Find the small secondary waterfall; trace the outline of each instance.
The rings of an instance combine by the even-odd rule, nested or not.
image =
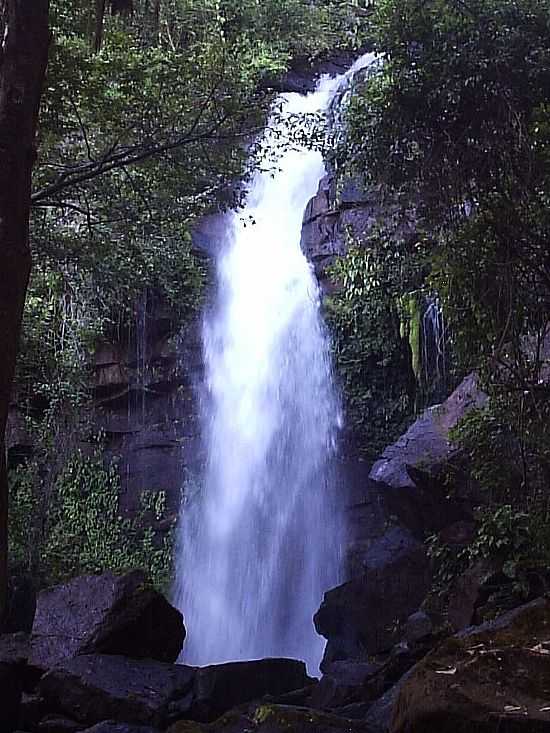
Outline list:
[[[325,591],[339,582],[343,521],[337,498],[333,461],[340,416],[339,401],[332,381],[329,347],[320,314],[320,297],[315,277],[300,248],[303,212],[325,171],[321,152],[295,147],[281,152],[277,172],[258,172],[254,177],[245,209],[227,217],[226,240],[218,255],[218,304],[203,326],[207,387],[204,409],[208,461],[202,489],[184,503],[181,520],[175,600],[185,616],[188,633],[183,659],[192,665],[275,656],[304,658],[311,673],[316,673],[325,641],[315,633],[312,619]],[[344,79],[373,58],[362,58],[347,75],[334,79],[323,78],[315,92],[308,95],[288,94],[279,99],[287,117],[325,111]],[[285,132],[285,122],[274,116],[263,144],[274,153]]]

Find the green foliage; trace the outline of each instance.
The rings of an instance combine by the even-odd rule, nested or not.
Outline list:
[[[465,368],[499,366],[499,381],[530,382],[538,378],[536,365],[522,363],[522,338],[543,339],[550,303],[550,274],[547,255],[550,226],[548,215],[550,192],[548,169],[549,134],[548,113],[550,81],[550,4],[544,0],[515,1],[477,0],[467,4],[446,0],[406,3],[385,0],[377,3],[371,26],[372,41],[385,60],[354,95],[348,114],[349,131],[340,143],[341,165],[356,171],[416,208],[417,228],[428,233],[429,288],[440,294],[455,343],[455,349]]]
[[[489,578],[500,567],[504,576],[512,583],[513,590],[521,596],[526,595],[529,591],[528,577],[538,568],[544,569],[550,565],[550,534],[548,528],[548,513],[542,516],[517,510],[507,503],[496,508],[485,507],[479,511],[476,533],[471,543],[460,549],[442,543],[436,534],[427,539],[428,554],[433,563],[435,573],[433,588],[441,595],[446,594],[457,577],[470,569],[483,568]]]
[[[527,392],[494,396],[487,408],[470,412],[452,433],[452,439],[461,449],[472,476],[489,501],[493,503],[513,502],[515,506],[523,510],[547,514],[548,488],[550,484],[550,439],[547,428],[550,411],[548,400],[542,403]]]
[[[512,505],[503,505],[495,509],[483,508],[479,513],[476,533],[471,543],[459,550],[441,542],[436,534],[427,539],[428,554],[434,564],[435,574],[435,588],[441,593],[446,592],[456,577],[481,561],[498,561],[502,566],[504,574],[519,581],[522,571],[530,569],[536,564],[550,562],[550,545],[536,546],[532,545],[532,535],[529,515],[513,509]]]
[[[454,548],[442,544],[436,535],[428,539],[428,548],[437,570],[436,583],[440,591],[445,591],[455,577],[481,560],[496,561],[496,567],[501,566],[505,575],[524,586],[526,575],[538,567],[549,567],[550,561],[550,444],[547,428],[550,406],[545,404],[544,409],[527,393],[513,394],[493,396],[487,407],[470,412],[452,432],[450,438],[461,450],[461,464],[467,468],[470,479],[481,493],[482,506],[478,509],[476,534],[471,543],[459,552]]]
[[[418,382],[421,378],[421,351],[422,327],[421,323],[422,315],[422,304],[417,293],[414,292],[403,295],[399,303],[401,312],[401,324],[400,333],[402,337],[407,339],[410,347],[411,355],[411,367]]]
[[[447,219],[458,213],[461,206],[484,191],[502,190],[508,177],[530,181],[541,172],[531,154],[530,138],[526,133],[533,121],[535,111],[548,102],[550,45],[550,6],[547,0],[475,0],[465,3],[448,0],[402,3],[395,0],[381,0],[376,3],[371,25],[371,39],[377,52],[384,54],[385,62],[356,99],[352,110],[349,142],[353,149],[348,157],[375,181],[384,181],[393,186],[408,186],[421,195],[421,202]]]
[[[548,499],[550,487],[548,423],[550,390],[548,382],[550,291],[550,3],[546,0],[417,0],[405,3],[394,0],[380,0],[375,4],[366,37],[384,61],[356,88],[348,108],[346,134],[339,137],[334,155],[341,175],[361,176],[367,186],[380,186],[381,194],[402,209],[414,209],[414,223],[422,249],[422,276],[416,286],[439,294],[452,339],[452,348],[462,370],[477,369],[490,399],[488,409],[471,413],[451,437],[462,450],[462,462],[483,494],[476,539],[458,555],[452,548],[431,548],[447,572],[446,581],[480,559],[500,558],[508,569],[550,563]],[[405,260],[411,255],[404,249],[400,254]]]
[[[237,204],[243,192],[243,185],[256,161],[253,141],[265,123],[272,97],[259,83],[285,70],[293,56],[312,56],[335,44],[335,15],[330,4],[295,0],[233,3],[220,0],[162,0],[157,3],[136,2],[131,17],[98,16],[97,7],[78,0],[52,3],[52,45],[40,122],[40,156],[34,177],[32,236],[35,263],[25,327],[28,339],[23,349],[29,369],[43,362],[40,353],[41,311],[51,323],[47,342],[56,339],[54,362],[64,348],[58,344],[69,323],[74,342],[81,336],[80,351],[87,349],[95,337],[131,319],[135,298],[146,288],[163,296],[172,308],[174,320],[183,325],[197,310],[204,281],[204,267],[192,250],[190,232],[198,217]]]
[[[98,452],[88,457],[76,450],[70,457],[45,497],[42,485],[37,491],[37,464],[31,460],[15,469],[10,476],[11,519],[10,524],[10,555],[13,566],[31,572],[45,584],[60,582],[82,573],[98,573],[108,570],[122,572],[137,567],[145,569],[156,586],[163,589],[169,585],[172,568],[172,532],[158,537],[152,527],[165,517],[165,497],[162,492],[143,494],[139,515],[132,519],[123,517],[120,512],[118,475],[114,465],[106,469]]]
[[[336,35],[356,27],[354,15],[332,3],[297,0],[246,0],[236,3],[225,0],[134,0],[132,14],[109,14],[109,5],[81,0],[51,0],[52,43],[40,119],[39,154],[33,181],[31,235],[34,263],[27,301],[17,380],[17,405],[34,455],[13,477],[12,560],[54,581],[76,572],[135,564],[147,566],[159,583],[166,570],[168,547],[158,547],[148,529],[119,517],[115,469],[104,470],[96,456],[84,458],[77,451],[90,442],[93,377],[90,367],[95,346],[102,340],[132,341],[138,300],[145,291],[162,303],[178,331],[195,316],[201,305],[207,274],[203,259],[192,249],[191,232],[199,217],[237,205],[262,154],[255,142],[264,127],[273,98],[269,82],[286,69],[293,58],[310,58],[338,44]]]
[[[339,292],[327,299],[327,319],[332,332],[337,372],[341,380],[346,409],[346,418],[361,453],[372,458],[403,430],[414,411],[415,379],[410,367],[410,359],[407,339],[402,338],[399,301],[414,277],[409,262],[401,256],[403,242],[392,240],[381,230],[359,246],[351,246],[347,255],[336,262],[331,276],[339,285]]]

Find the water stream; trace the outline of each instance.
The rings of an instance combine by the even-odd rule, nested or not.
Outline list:
[[[180,531],[175,599],[184,614],[188,633],[183,661],[197,665],[274,656],[286,656],[306,660],[310,672],[316,674],[325,641],[316,634],[312,620],[325,591],[339,582],[343,525],[334,466],[336,437],[341,421],[339,400],[332,380],[329,343],[320,314],[320,299],[317,281],[300,247],[303,212],[326,171],[320,151],[291,148],[281,153],[276,170],[256,173],[244,210],[227,216],[225,240],[217,260],[217,304],[205,321],[203,338],[207,387],[204,402],[204,434],[209,454],[202,489],[183,504]],[[349,73],[336,79],[322,78],[316,91],[308,95],[286,94],[279,99],[289,117],[325,111],[346,77],[372,59],[365,56]],[[285,134],[285,121],[274,115],[264,143],[273,152]]]

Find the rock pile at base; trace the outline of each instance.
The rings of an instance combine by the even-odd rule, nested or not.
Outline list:
[[[41,670],[47,670],[59,663],[80,654],[96,653],[126,655],[135,659],[148,658],[164,662],[174,662],[180,654],[186,633],[182,615],[159,593],[147,584],[145,575],[138,570],[118,577],[111,573],[95,576],[81,576],[65,584],[46,590],[39,594],[30,645],[30,665]]]
[[[181,639],[184,622],[163,598],[161,602],[135,574],[119,578],[110,575],[82,578],[46,592],[38,601],[39,612],[33,637],[20,634],[0,636],[0,732],[5,733],[198,733],[429,733],[508,733],[550,731],[550,600],[543,598],[517,608],[492,622],[471,627],[449,637],[436,632],[428,614],[416,610],[389,641],[400,639],[391,649],[364,660],[327,660],[322,680],[310,679],[302,662],[286,659],[270,659],[222,664],[199,668],[161,661],[166,654],[175,655],[175,646],[164,649],[164,629],[155,635],[153,626],[146,632],[144,607],[156,609],[148,618],[178,619]],[[142,638],[135,637],[135,656],[126,631],[135,627],[144,629]],[[62,600],[67,603],[67,612],[58,619],[50,611]],[[102,599],[84,591],[85,584],[106,590]],[[130,654],[106,653],[105,648],[118,649],[123,641]],[[150,599],[123,610],[121,598],[129,603],[138,598]],[[37,651],[43,668],[36,667]],[[51,630],[51,645],[44,643]],[[154,659],[142,657],[146,649]],[[92,621],[86,631],[84,619]],[[70,628],[78,632],[70,639]]]

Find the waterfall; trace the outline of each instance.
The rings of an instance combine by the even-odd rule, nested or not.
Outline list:
[[[322,599],[323,592],[339,582],[343,523],[334,465],[336,437],[341,422],[339,401],[331,375],[330,348],[320,314],[320,295],[314,275],[300,247],[303,212],[325,172],[321,152],[291,144],[280,151],[276,171],[260,171],[254,176],[245,208],[226,217],[226,234],[217,259],[217,303],[205,320],[203,340],[206,371],[206,393],[204,401],[204,432],[209,455],[202,487],[182,506],[176,576],[175,600],[185,617],[188,633],[183,661],[198,665],[273,656],[303,658],[312,674],[317,672],[324,641],[315,633],[312,618]],[[283,105],[283,116],[274,113],[263,142],[269,154],[276,154],[287,131],[286,118],[326,112],[336,92],[350,75],[373,59],[367,55],[346,74],[335,79],[323,78],[314,92],[306,96],[287,94],[280,97],[273,110]]]
[[[435,295],[431,295],[426,298],[424,312],[422,318],[422,358],[423,372],[422,376],[429,404],[444,399],[448,393],[447,374],[448,357],[447,352],[447,333],[443,310],[439,298]]]

